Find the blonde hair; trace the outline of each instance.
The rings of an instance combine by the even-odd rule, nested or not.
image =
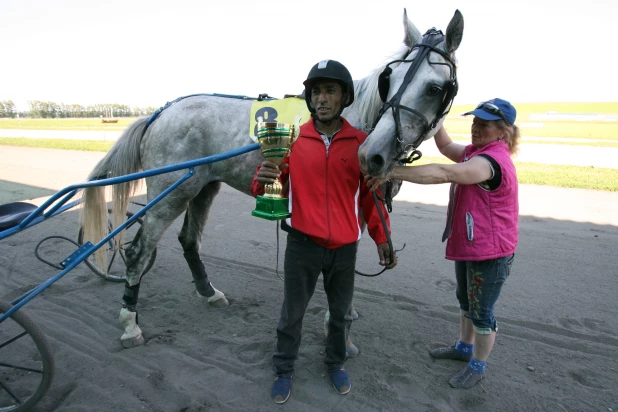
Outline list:
[[[519,147],[520,133],[520,129],[515,125],[509,125],[502,120],[496,122],[499,129],[503,130],[506,134],[503,140],[508,144],[509,150],[511,156],[515,155],[518,151]]]

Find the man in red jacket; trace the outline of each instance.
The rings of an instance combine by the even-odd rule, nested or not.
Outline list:
[[[282,229],[288,232],[284,268],[284,298],[277,333],[277,342],[273,360],[273,368],[277,376],[273,384],[271,396],[275,403],[283,403],[289,398],[294,367],[300,344],[302,323],[306,308],[314,292],[318,277],[322,273],[330,314],[325,361],[333,385],[340,394],[347,394],[351,387],[349,376],[343,367],[346,356],[346,342],[352,318],[346,315],[351,307],[353,295],[357,244],[361,237],[361,222],[364,217],[370,235],[377,245],[380,263],[392,269],[396,264],[396,257],[391,262],[387,236],[371,193],[365,183],[361,172],[357,154],[359,147],[367,137],[365,133],[353,127],[339,115],[354,101],[354,86],[352,78],[345,66],[335,60],[324,60],[314,65],[305,81],[305,96],[312,118],[300,128],[300,134],[293,146],[288,160],[279,168],[272,162],[264,161],[257,171],[252,186],[253,196],[264,194],[264,186],[280,177],[286,189],[291,217],[282,222]],[[380,204],[388,226],[390,222],[384,207]]]

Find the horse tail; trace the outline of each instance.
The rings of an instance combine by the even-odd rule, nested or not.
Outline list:
[[[137,120],[128,127],[109,151],[98,163],[88,176],[88,180],[110,177],[117,177],[138,172],[142,170],[140,155],[140,144],[147,127],[148,118],[144,117]],[[106,196],[106,190],[105,186],[86,188],[82,194],[83,207],[82,214],[83,240],[91,242],[96,245],[100,241],[108,234],[108,218]],[[128,206],[128,200],[138,188],[140,181],[133,180],[128,182],[116,184],[112,188],[112,224],[115,229],[124,221]],[[107,254],[103,253],[103,248],[99,248],[95,255],[97,266],[101,268],[107,268]],[[119,233],[113,243],[115,248],[122,244],[124,231]]]

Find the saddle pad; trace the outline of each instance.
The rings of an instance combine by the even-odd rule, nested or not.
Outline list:
[[[261,117],[263,121],[294,124],[296,115],[300,115],[302,118],[300,122],[301,125],[308,121],[311,116],[304,99],[296,97],[292,97],[278,100],[271,100],[253,101],[250,113],[250,125],[249,134],[255,142],[256,141],[258,117]]]

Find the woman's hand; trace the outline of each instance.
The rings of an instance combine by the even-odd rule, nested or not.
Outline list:
[[[372,192],[376,190],[380,185],[386,182],[391,179],[391,176],[384,177],[382,178],[366,175],[364,179],[367,185]]]

